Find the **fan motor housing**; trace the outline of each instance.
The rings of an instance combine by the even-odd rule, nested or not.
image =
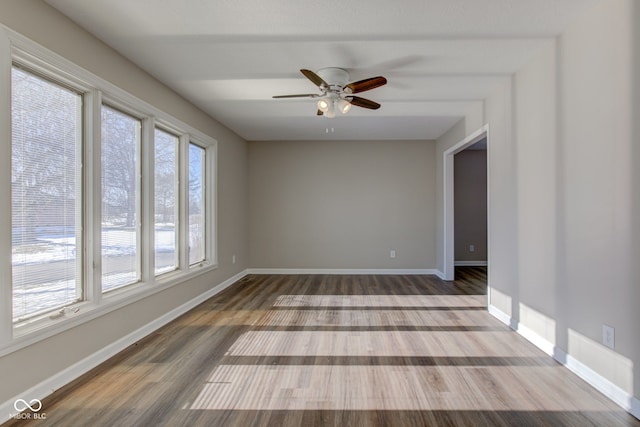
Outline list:
[[[328,67],[326,68],[322,68],[315,73],[322,78],[326,82],[331,86],[338,86],[341,88],[345,86],[349,81],[349,73],[345,70],[340,68],[332,67]]]

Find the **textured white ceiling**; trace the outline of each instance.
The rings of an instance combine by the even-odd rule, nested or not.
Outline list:
[[[341,0],[308,1],[304,0],[46,0],[53,6],[247,140],[332,139],[436,139],[460,119],[481,109],[482,101],[502,80],[522,67],[538,47],[559,34],[584,9],[597,0]],[[374,111],[354,107],[349,114],[332,119],[317,117],[314,99],[271,99],[273,95],[317,92],[316,87],[299,72],[300,67],[316,70],[325,67],[342,67],[349,71],[351,81],[384,74],[389,84],[359,95],[381,103],[383,107]]]

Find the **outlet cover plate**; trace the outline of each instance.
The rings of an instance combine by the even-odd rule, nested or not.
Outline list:
[[[615,330],[612,326],[606,325],[603,324],[602,329],[602,343],[606,346],[612,349],[614,349],[615,345]]]

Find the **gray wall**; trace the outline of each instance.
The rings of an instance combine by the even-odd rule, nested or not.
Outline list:
[[[639,2],[631,0],[600,1],[562,35],[539,51],[529,64],[516,73],[510,82],[486,100],[486,114],[490,129],[489,159],[490,169],[490,256],[489,275],[491,304],[527,330],[552,351],[570,356],[569,362],[594,371],[637,399],[640,395],[640,342],[638,338],[640,289],[638,285],[640,250],[640,181],[638,173],[640,162],[640,72]],[[615,349],[609,349],[602,344],[602,324],[615,327]]]
[[[466,149],[454,155],[454,255],[455,261],[471,262],[476,261],[487,262],[487,159],[486,150],[476,150]],[[474,251],[470,252],[470,245],[474,245]]]
[[[249,147],[249,178],[251,265],[257,268],[273,268],[430,269],[436,267],[435,245],[435,172],[434,143],[430,141],[334,141],[288,142],[250,142]],[[396,250],[396,259],[390,259],[390,250]]]

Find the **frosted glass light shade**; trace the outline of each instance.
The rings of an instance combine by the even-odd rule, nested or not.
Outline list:
[[[318,100],[317,105],[318,110],[323,111],[321,112],[325,113],[329,110],[330,106],[330,100],[326,98],[322,98]]]
[[[338,102],[338,107],[339,111],[343,114],[346,114],[351,109],[352,105],[348,101],[344,99],[340,99]]]

